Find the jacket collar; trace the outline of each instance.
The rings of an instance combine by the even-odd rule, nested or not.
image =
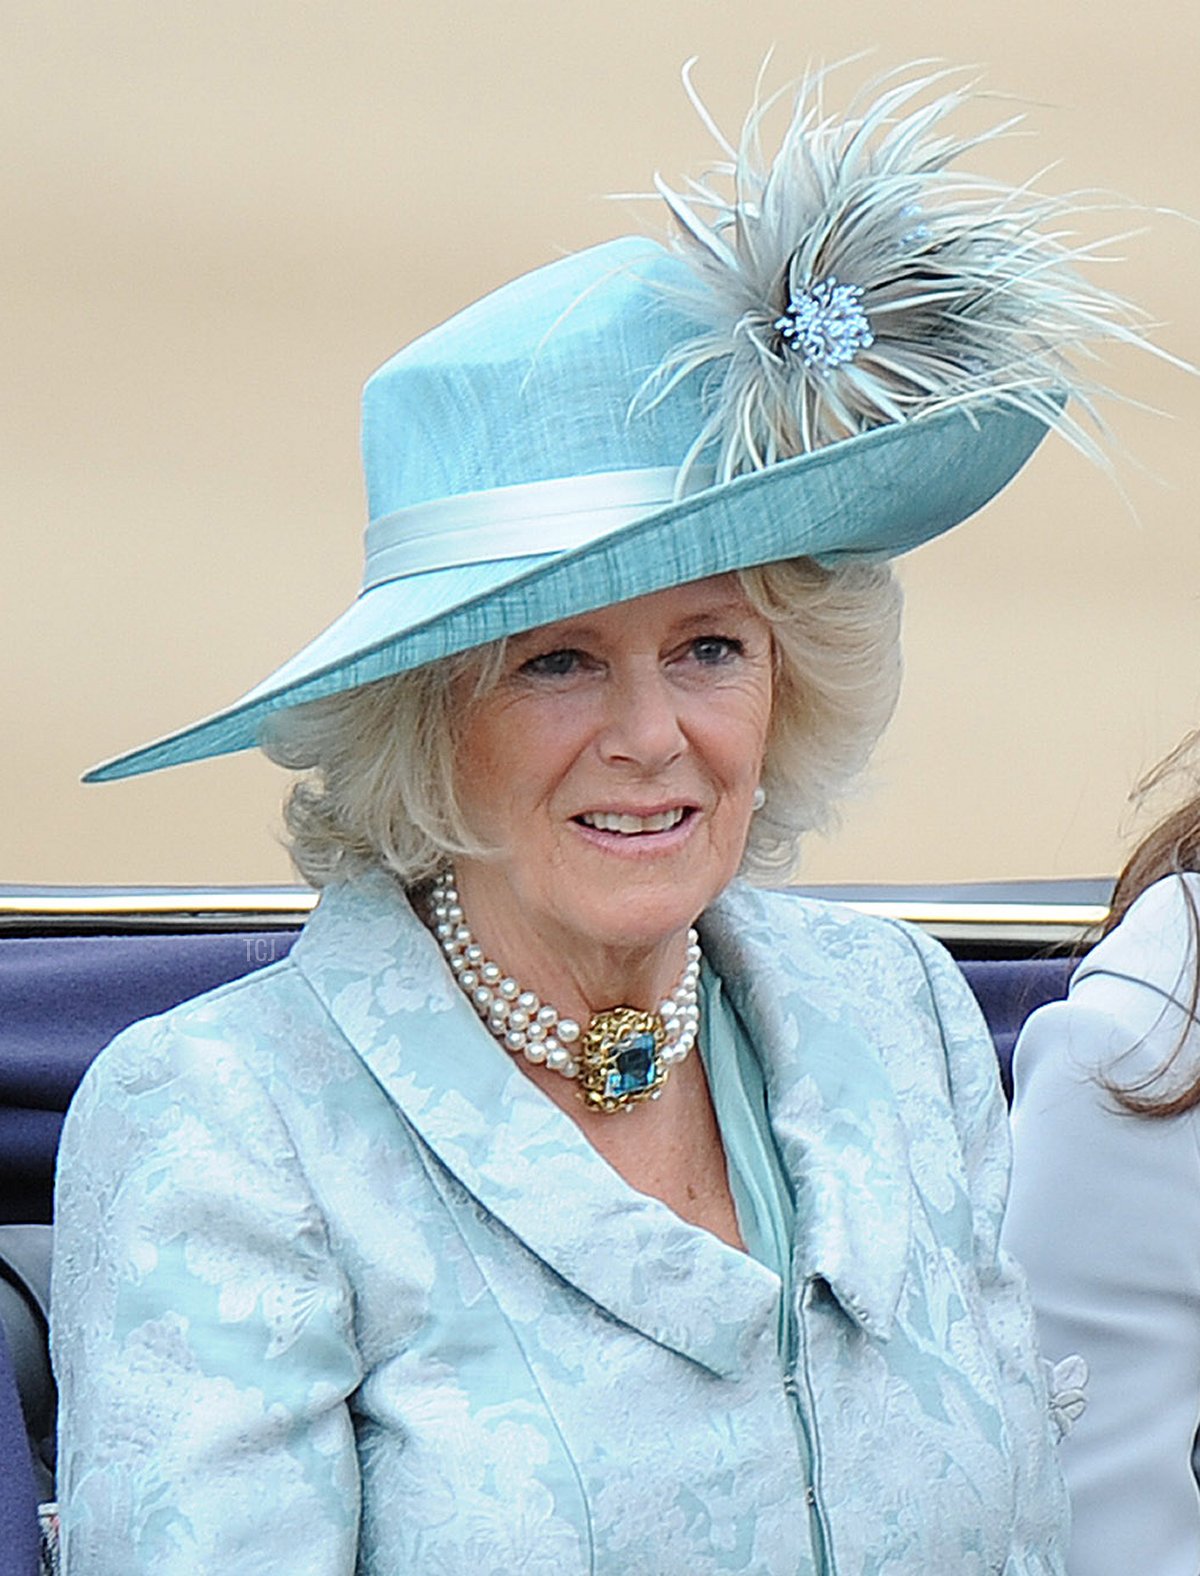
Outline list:
[[[445,965],[440,950],[393,880],[374,874],[327,888],[290,956],[347,1040],[437,1159],[486,1209],[556,1273],[617,1319],[724,1378],[742,1373],[764,1329],[774,1325],[779,1279],[755,1261],[681,1220],[660,1201],[633,1191],[595,1151],[569,1117],[526,1078],[479,1021]]]
[[[439,948],[390,876],[374,874],[329,887],[290,955],[338,1027],[440,1163],[532,1252],[608,1313],[725,1378],[742,1372],[763,1329],[773,1321],[779,1281],[763,1266],[680,1219],[660,1201],[633,1191],[587,1142],[574,1123],[521,1072],[479,1021],[445,966]],[[796,1282],[822,1277],[850,1316],[875,1335],[886,1335],[898,1302],[908,1251],[910,1196],[906,1150],[890,1084],[875,1052],[844,1010],[844,992],[829,975],[796,903],[734,887],[709,912],[701,925],[706,951],[763,1059],[772,1124],[797,1194]]]
[[[898,1114],[895,1092],[882,1061],[854,1013],[851,995],[831,958],[839,949],[816,943],[814,917],[833,927],[860,922],[843,910],[738,885],[730,888],[702,918],[700,928],[705,954],[742,1019],[763,1064],[771,1124],[796,1192],[797,1225],[793,1278],[798,1289],[814,1278],[825,1280],[846,1313],[872,1335],[886,1339],[896,1313],[909,1260],[913,1190],[906,1135]]]

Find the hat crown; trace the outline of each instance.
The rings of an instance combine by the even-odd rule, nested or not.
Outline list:
[[[533,271],[479,300],[392,357],[367,381],[363,402],[363,455],[371,520],[433,500],[553,479],[680,465],[702,424],[697,379],[688,380],[654,405],[634,399],[670,349],[696,328],[666,297],[684,272],[678,259],[654,242],[630,238],[599,245]]]

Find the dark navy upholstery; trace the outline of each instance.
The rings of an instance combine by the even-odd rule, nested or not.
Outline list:
[[[3,1327],[0,1322],[0,1569],[12,1576],[36,1576],[39,1566],[39,1539],[37,1517],[37,1502],[30,1452],[14,1374]]]
[[[100,1049],[122,1028],[286,955],[296,931],[257,933],[199,933],[0,938],[0,1222],[49,1221],[54,1160],[63,1114],[85,1069]]]
[[[1012,1102],[1012,1055],[1018,1033],[1025,1020],[1037,1007],[1065,996],[1071,973],[1079,960],[1076,956],[1060,957],[1006,958],[998,960],[959,959],[959,964],[984,1013],[993,1041],[1006,1098]]]
[[[125,1025],[285,956],[296,934],[295,930],[248,933],[133,934],[122,936],[49,936],[0,939],[0,1222],[49,1221],[53,1164],[64,1111],[81,1076],[96,1053]],[[988,1019],[1002,1075],[1008,1090],[1013,1041],[1022,1021],[1033,1008],[1064,993],[1071,965],[1070,959],[1007,959],[999,961],[964,960],[961,966]]]

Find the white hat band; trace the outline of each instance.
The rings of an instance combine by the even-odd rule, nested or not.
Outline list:
[[[555,479],[457,495],[409,506],[373,521],[367,529],[363,590],[425,571],[524,557],[537,557],[581,547],[670,505],[677,497],[678,469],[668,467],[626,470]],[[693,466],[686,491],[690,493],[711,485],[712,477]]]

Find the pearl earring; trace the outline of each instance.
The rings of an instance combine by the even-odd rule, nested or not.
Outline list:
[[[755,811],[762,809],[766,801],[766,793],[760,784],[754,791],[752,798],[752,810]]]

